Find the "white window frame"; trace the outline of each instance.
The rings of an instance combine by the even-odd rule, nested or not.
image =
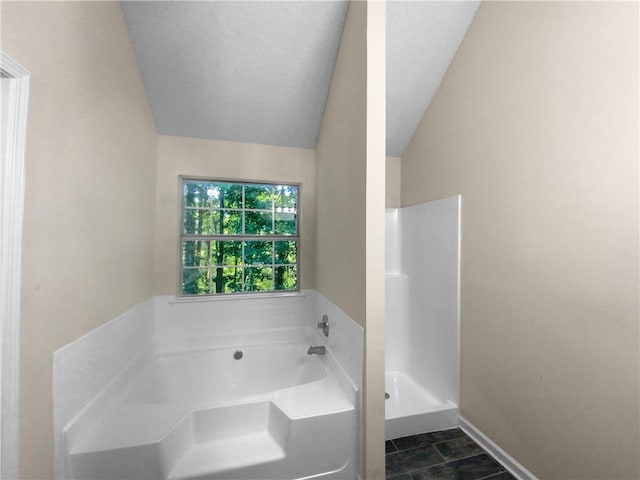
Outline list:
[[[180,200],[180,214],[178,252],[178,298],[182,300],[187,299],[203,299],[258,296],[286,296],[300,292],[301,271],[300,266],[301,252],[302,184],[297,182],[264,180],[252,180],[194,176],[179,176]],[[265,235],[240,234],[234,235],[193,235],[184,233],[184,220],[186,208],[185,203],[184,186],[188,181],[215,183],[230,183],[243,186],[243,196],[241,208],[227,208],[223,210],[233,210],[242,212],[243,226],[242,231],[245,231],[245,219],[244,212],[265,212],[267,209],[254,209],[245,207],[244,186],[256,185],[285,186],[297,187],[296,210],[296,235],[275,234]],[[271,266],[275,283],[275,266],[281,266],[285,267],[290,266],[296,268],[296,289],[259,291],[244,291],[244,271],[242,277],[242,291],[236,292],[218,292],[212,291],[210,279],[210,294],[184,294],[182,290],[184,269],[183,258],[183,242],[192,240],[215,241],[257,241],[264,242],[271,241],[273,250],[272,263],[262,265],[267,267]],[[296,241],[296,264],[283,264],[275,263],[275,247],[273,243],[279,241]],[[272,226],[275,233],[275,213],[272,208]],[[207,268],[212,269],[226,267],[209,264]],[[251,265],[242,263],[243,270]],[[244,244],[242,255],[244,259]]]

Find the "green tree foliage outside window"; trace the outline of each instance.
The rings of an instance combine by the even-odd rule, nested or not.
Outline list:
[[[298,200],[299,188],[295,185],[242,183],[207,180],[183,179],[182,229],[181,236],[181,294],[186,296],[298,290],[298,263],[299,237],[298,226],[299,204]]]

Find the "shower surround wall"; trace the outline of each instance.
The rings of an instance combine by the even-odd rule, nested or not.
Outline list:
[[[385,328],[386,350],[386,392],[391,396],[386,402],[386,439],[453,427],[458,424],[459,386],[459,258],[460,232],[460,195],[436,201],[399,209],[386,209],[386,324]]]

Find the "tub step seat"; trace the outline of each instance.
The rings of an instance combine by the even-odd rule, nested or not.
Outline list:
[[[333,376],[326,376],[321,380],[298,386],[293,388],[283,389],[276,392],[273,398],[275,403],[291,418],[304,418],[310,416],[327,414],[345,411],[351,411],[355,409],[354,401],[348,398],[336,380]]]
[[[267,431],[209,442],[192,446],[171,471],[169,475],[169,480],[186,480],[205,476],[207,477],[229,471],[272,462],[284,459],[285,453],[282,447]]]
[[[299,480],[312,478],[337,479],[355,478],[355,473],[351,472],[349,460],[351,447],[357,427],[355,410],[324,415],[312,416],[305,418],[291,419],[285,444],[283,435],[279,441],[277,430],[269,433],[267,437],[250,436],[227,439],[228,445],[218,445],[217,442],[203,445],[194,445],[176,464],[169,476],[169,480],[262,480],[266,479]],[[261,457],[261,442],[271,444]],[[278,456],[277,445],[282,445],[282,455]],[[268,436],[275,440],[275,446]]]
[[[153,405],[129,405],[113,410],[104,417],[100,421],[94,428],[83,437],[72,443],[69,449],[72,455],[118,449],[159,442],[166,436],[169,431],[191,414],[192,409],[185,405],[177,404],[157,404]]]
[[[216,474],[281,460],[285,457],[285,451],[291,426],[291,419],[271,401],[265,401],[196,411],[193,416],[192,439],[187,450],[170,468],[168,478],[173,479],[182,479],[197,478],[203,475],[210,477]]]
[[[98,424],[94,430],[75,445],[70,446],[69,456],[72,478],[86,480],[108,479],[113,480],[155,480],[169,478],[185,478],[205,472],[233,470],[263,463],[276,461],[285,457],[284,449],[288,439],[291,421],[271,400],[253,403],[186,411],[187,405],[138,405],[114,410]]]
[[[182,405],[129,405],[125,408],[118,408],[107,414],[86,436],[76,439],[68,438],[70,478],[85,480],[132,480],[158,480],[166,477],[166,464],[175,460],[187,447],[183,441],[190,436],[192,414]]]

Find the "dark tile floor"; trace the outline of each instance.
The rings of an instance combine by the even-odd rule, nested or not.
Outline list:
[[[515,477],[508,472],[459,428],[434,432],[395,439],[386,442],[386,480],[515,480]]]

